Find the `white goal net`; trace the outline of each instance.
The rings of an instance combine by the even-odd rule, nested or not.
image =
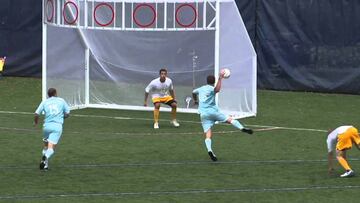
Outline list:
[[[193,89],[205,84],[207,75],[213,74],[217,76],[220,68],[225,67],[231,69],[231,77],[223,81],[222,89],[217,98],[219,107],[226,113],[237,118],[252,116],[256,116],[256,55],[241,17],[234,1],[230,0],[213,1],[209,0],[101,0],[43,0],[43,99],[46,99],[46,90],[50,87],[57,88],[60,96],[66,100],[72,108],[100,108],[146,110],[154,110],[151,106],[147,107],[143,106],[145,88],[151,80],[159,76],[159,69],[164,68],[168,69],[168,77],[173,80],[178,106],[178,112],[197,112],[196,107],[184,98],[191,95]],[[170,109],[163,107],[165,111]]]

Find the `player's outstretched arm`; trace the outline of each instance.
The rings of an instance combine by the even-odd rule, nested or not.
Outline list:
[[[195,105],[198,105],[198,101],[197,94],[196,93],[192,93],[193,100]]]
[[[333,157],[334,159],[333,155],[333,151],[329,152],[328,153],[328,172],[330,176],[332,174],[334,170],[333,165]]]
[[[145,92],[144,99],[144,106],[147,106],[147,101],[149,93],[147,92]]]
[[[39,119],[39,115],[35,113],[34,118],[34,126],[37,126]]]
[[[223,77],[224,76],[220,75],[218,80],[214,89],[215,93],[219,92],[221,88],[222,81]]]
[[[175,94],[175,90],[174,89],[170,89],[169,91],[171,96],[172,96],[175,101],[176,99]]]

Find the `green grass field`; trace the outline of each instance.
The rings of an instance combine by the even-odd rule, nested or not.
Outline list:
[[[216,163],[211,162],[207,154],[198,114],[177,114],[181,127],[177,129],[170,126],[168,113],[162,111],[159,131],[152,130],[152,112],[91,109],[76,110],[71,112],[72,116],[65,122],[63,136],[50,163],[51,171],[41,172],[38,168],[42,145],[41,126],[33,127],[33,113],[41,99],[41,80],[30,78],[9,78],[0,79],[0,202],[7,202],[359,202],[360,178],[360,152],[355,148],[349,152],[350,164],[355,171],[359,171],[358,176],[346,179],[337,178],[344,170],[336,163],[336,176],[330,177],[327,173],[326,151],[325,139],[327,130],[344,124],[351,124],[360,127],[360,96],[353,95],[326,94],[294,92],[258,91],[258,113],[257,117],[240,120],[245,124],[257,130],[253,136],[238,132],[231,125],[218,125],[214,126],[213,148],[219,159]]]

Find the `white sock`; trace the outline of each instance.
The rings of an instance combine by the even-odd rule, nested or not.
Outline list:
[[[232,125],[237,128],[241,130],[242,129],[245,127],[238,121],[234,119],[231,121],[231,123]]]
[[[47,148],[43,148],[42,153],[42,155],[46,155],[45,154],[47,150]]]
[[[54,150],[52,148],[48,148],[48,149],[45,154],[46,158],[48,159],[54,154]]]
[[[206,138],[205,140],[205,144],[208,151],[209,153],[211,151],[212,153],[212,147],[211,149],[212,142],[210,138]]]

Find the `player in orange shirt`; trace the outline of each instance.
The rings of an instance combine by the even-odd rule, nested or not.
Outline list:
[[[341,126],[333,130],[329,133],[327,137],[328,159],[329,173],[331,174],[333,171],[333,153],[336,149],[336,157],[341,166],[347,171],[343,174],[339,176],[342,177],[351,177],[355,175],[355,173],[351,168],[348,163],[346,157],[346,152],[347,150],[352,148],[352,144],[354,143],[356,147],[360,150],[360,137],[358,131],[355,127],[351,126]]]

